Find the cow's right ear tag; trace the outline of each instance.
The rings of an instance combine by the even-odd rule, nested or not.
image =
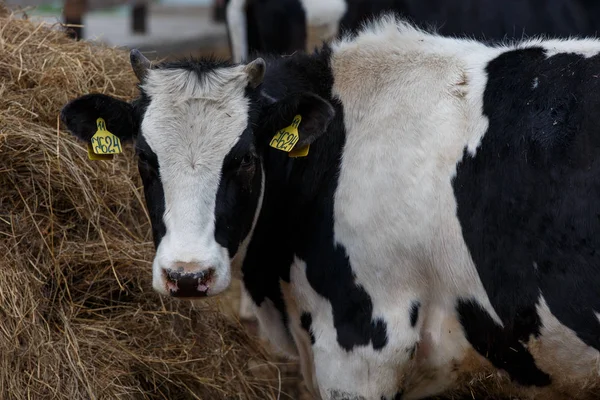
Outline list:
[[[122,152],[121,143],[118,137],[107,130],[105,122],[103,118],[98,118],[96,122],[97,124],[97,130],[91,139],[88,145],[88,158],[91,160],[108,160],[112,159],[114,154],[118,154]]]

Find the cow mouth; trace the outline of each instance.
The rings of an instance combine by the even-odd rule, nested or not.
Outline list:
[[[166,290],[171,297],[185,298],[206,297],[209,295],[210,287],[214,277],[214,270],[211,269],[207,271],[199,273],[184,273],[169,271],[163,271],[163,276],[165,284]]]

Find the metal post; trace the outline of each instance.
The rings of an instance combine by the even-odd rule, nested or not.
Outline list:
[[[67,27],[67,34],[74,39],[79,40],[83,38],[83,29],[81,26],[83,22],[83,16],[87,10],[87,0],[65,0],[64,3],[63,13],[64,23],[67,25],[78,25],[80,26]]]

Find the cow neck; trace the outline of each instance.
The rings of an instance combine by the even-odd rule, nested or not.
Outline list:
[[[309,155],[304,158],[290,158],[286,153],[270,148],[263,155],[263,167],[265,171],[265,189],[262,206],[251,241],[250,241],[242,269],[245,285],[256,304],[261,305],[266,298],[272,301],[287,326],[287,314],[281,292],[280,281],[290,282],[290,268],[296,255],[303,258],[309,238],[320,227],[317,222],[320,215],[328,215],[332,213],[333,196],[337,183],[341,151],[344,140],[343,129],[331,129],[310,147]]]
[[[328,212],[332,205],[345,135],[343,125],[343,110],[338,101],[332,99],[331,90],[333,81],[329,67],[330,51],[326,50],[311,56],[299,55],[268,62],[267,75],[263,88],[263,97],[270,97],[271,101],[280,99],[292,92],[310,91],[331,102],[336,110],[336,114],[327,131],[315,142],[311,144],[308,157],[290,158],[287,153],[268,147],[264,150],[262,160],[265,173],[265,190],[261,210],[242,268],[245,286],[256,304],[261,305],[265,299],[271,300],[286,322],[287,316],[281,295],[280,280],[289,282],[291,265],[310,232],[318,229],[312,221],[321,213]]]
[[[303,229],[298,229],[315,215],[332,206],[345,136],[342,107],[339,101],[332,96],[333,78],[330,66],[331,49],[325,46],[322,50],[309,55],[301,53],[275,60],[267,69],[272,71],[272,78],[264,81],[276,83],[262,87],[262,96],[268,101],[275,101],[295,92],[307,92],[315,94],[330,102],[335,107],[335,116],[328,128],[310,147],[308,157],[290,158],[287,153],[268,147],[263,154],[263,165],[266,177],[265,194],[261,216],[270,219],[268,214],[273,214],[273,228],[298,242],[302,242],[303,238],[298,236]],[[293,248],[295,254],[299,249]]]

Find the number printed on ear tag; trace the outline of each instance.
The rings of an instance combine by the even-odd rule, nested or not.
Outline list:
[[[122,153],[121,143],[118,137],[107,130],[105,121],[101,118],[96,119],[97,127],[97,131],[91,139],[90,142],[92,152],[97,155],[110,155]]]
[[[278,131],[270,141],[269,145],[274,148],[289,153],[294,147],[299,140],[298,127],[302,119],[301,115],[296,115],[293,120],[291,125]]]
[[[98,154],[94,153],[93,147],[91,143],[88,143],[87,147],[88,153],[88,158],[91,160],[109,160],[113,159],[114,155],[112,154]]]

